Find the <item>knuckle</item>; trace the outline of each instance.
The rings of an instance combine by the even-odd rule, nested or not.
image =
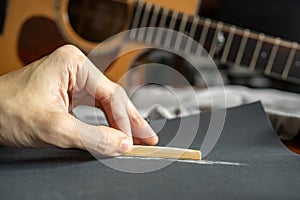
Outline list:
[[[123,93],[127,94],[126,93],[123,87],[120,85],[114,82],[111,82],[110,91],[110,95],[112,96],[120,94],[125,94]]]
[[[110,101],[111,104],[115,104],[126,103],[127,98],[128,100],[126,92],[123,87],[118,84],[114,83],[112,88],[109,92],[107,96],[107,100],[111,100]]]
[[[128,99],[127,96],[126,92],[123,87],[118,84],[108,80],[109,81],[101,85],[98,85],[101,87],[100,92],[101,90],[101,94],[99,97],[100,102],[102,103],[104,107],[107,106],[113,105],[114,103],[121,102],[125,102],[126,99]]]
[[[145,126],[145,122],[144,121],[138,114],[134,113],[134,114],[130,116],[132,117],[130,117],[133,124],[139,127],[144,127]]]
[[[114,89],[115,94],[123,96],[127,96],[125,89],[120,85],[115,83],[115,91]]]
[[[104,94],[100,100],[102,103],[104,107],[110,108],[113,103],[113,101],[116,97],[115,98],[116,93],[116,89],[118,86],[116,83],[112,82],[111,82],[109,86],[103,91],[104,93]]]
[[[57,49],[51,54],[51,58],[52,58],[54,62],[58,63],[58,67],[74,66],[75,67],[81,66],[81,64],[79,66],[78,63],[82,63],[84,62],[85,56],[81,51],[80,49],[73,45],[68,44],[63,46],[62,46]]]
[[[73,45],[67,44],[68,45],[64,45],[55,50],[54,52],[59,55],[67,55],[82,54],[82,53],[77,47]]]
[[[95,150],[103,155],[111,155],[115,152],[115,148],[111,141],[110,140],[109,133],[105,131],[102,131],[102,137],[99,137],[96,142],[96,146]]]
[[[122,122],[125,121],[127,121],[128,117],[127,114],[120,112],[121,113],[117,112],[115,113],[113,113],[113,119],[116,124],[117,125]],[[119,125],[118,127],[120,127]]]

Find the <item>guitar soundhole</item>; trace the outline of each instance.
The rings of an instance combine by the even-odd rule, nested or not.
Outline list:
[[[101,42],[110,37],[122,31],[126,25],[128,14],[128,10],[127,5],[125,2],[110,0],[70,0],[68,7],[68,12],[70,23],[74,30],[83,38],[89,41],[96,42]]]
[[[18,53],[22,62],[26,65],[50,53],[60,46],[66,43],[61,36],[57,26],[55,22],[49,19],[44,17],[37,16],[28,19],[23,25],[20,31],[18,45]]]

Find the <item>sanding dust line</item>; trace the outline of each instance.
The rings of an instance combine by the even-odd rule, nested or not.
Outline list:
[[[121,156],[115,158],[129,160],[135,159],[146,160],[163,160],[177,162],[187,163],[203,165],[223,165],[240,166],[244,166],[248,164],[246,164],[235,162],[218,161],[202,160],[182,160],[170,159],[162,158],[144,157],[133,157],[125,156],[127,157]]]

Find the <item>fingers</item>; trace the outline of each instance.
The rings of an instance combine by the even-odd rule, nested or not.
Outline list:
[[[80,68],[77,75],[77,79],[76,88],[80,88],[84,85],[84,89],[92,96],[96,99],[95,103],[99,103],[102,105],[97,107],[101,107],[104,111],[111,126],[116,129],[126,134],[131,137],[132,136],[131,132],[130,121],[126,109],[127,96],[123,89],[118,85],[112,82],[106,77],[87,59]]]
[[[112,127],[123,132],[129,136],[129,137],[133,137],[132,136],[130,121],[127,111],[127,104],[126,106],[128,99],[126,93],[119,85],[115,84],[114,83],[114,88],[113,90],[106,99],[102,99],[102,102],[99,103],[101,103],[107,117],[108,121]]]
[[[52,117],[51,129],[50,137],[43,139],[49,142],[53,145],[64,148],[77,148],[89,151],[100,155],[109,156],[117,156],[131,150],[132,146],[132,142],[130,138],[124,133],[113,128],[108,127],[104,126],[97,126],[89,125],[79,120],[68,114],[57,114]]]
[[[153,145],[157,144],[158,140],[158,138],[149,125],[138,112],[131,102],[129,102],[131,106],[129,106],[125,104],[123,108],[128,107],[126,110],[121,108],[123,114],[127,120],[123,119],[124,124],[130,124],[131,130],[127,131],[129,134],[132,133],[133,137],[133,144],[145,145]],[[95,106],[102,109],[103,111],[105,106],[102,106],[101,103],[91,96],[89,95],[85,95],[87,96],[80,97],[80,99],[73,98],[73,106],[75,107],[78,105],[84,105]],[[120,118],[118,119],[122,118],[121,116],[117,117],[118,113],[119,112],[116,111],[121,109],[116,109],[114,110],[110,109],[106,109],[106,115],[111,125],[119,130],[120,130],[120,128],[117,124],[121,122],[115,119]],[[115,102],[116,106],[108,104],[106,107],[111,107],[109,108],[117,107],[124,104],[124,102]],[[121,127],[125,127],[129,128],[128,125],[122,126],[121,124]],[[128,116],[127,118],[126,116],[127,114]],[[128,119],[130,122],[128,123]]]
[[[105,112],[109,122],[111,126],[125,133],[129,136],[133,136],[135,138],[134,143],[139,144],[154,145],[158,143],[158,138],[156,134],[149,125],[139,113],[135,107],[129,99],[126,93],[123,88],[116,84],[113,84],[116,86],[106,99],[102,99],[102,106]]]
[[[112,82],[105,77],[100,71],[95,69],[95,68],[91,62],[87,61],[86,65],[88,72],[88,77],[86,80],[86,89],[90,94],[96,98],[96,103],[100,102],[102,110],[104,110],[109,123],[112,127],[123,132],[129,136],[133,136],[140,140],[141,143],[149,145],[155,145],[158,141],[158,137],[154,132],[149,125],[138,112],[129,99],[126,93],[122,87]]]
[[[122,132],[110,127],[102,126],[94,126],[86,124],[78,120],[76,120],[77,129],[77,133],[81,140],[80,146],[77,147],[83,149],[99,154],[109,156],[117,156],[122,154],[132,149],[132,139]]]
[[[72,96],[74,105],[76,105],[76,94],[80,97],[85,97],[85,102],[86,100],[90,106],[93,102],[89,97],[91,94],[96,100],[94,102],[98,108],[99,107],[103,109],[112,128],[117,129],[113,131],[118,131],[122,132],[132,139],[132,135],[136,138],[135,141],[138,141],[143,144],[152,145],[156,144],[158,142],[158,138],[147,122],[143,119],[129,99],[123,88],[111,81],[96,68],[91,61],[90,61],[79,51],[68,46],[69,53],[71,49],[74,54],[79,54],[78,57],[81,63],[77,65],[73,65],[76,69],[69,70],[73,81],[67,81],[74,86],[67,88],[72,88],[73,92]],[[85,89],[89,95],[88,95],[80,93]],[[77,73],[75,75],[71,73]]]
[[[138,144],[155,145],[157,144],[159,139],[157,135],[153,130],[148,123],[139,113],[131,101],[128,101],[128,109],[127,109],[129,117],[131,124],[132,131],[134,139],[134,144]]]
[[[127,113],[125,104],[126,100],[126,94],[118,85],[113,83],[98,70],[89,59],[85,57],[83,53],[75,47],[70,45],[67,45],[60,48],[53,53],[52,60],[55,61],[60,60],[61,65],[69,64],[66,71],[63,67],[58,69],[69,73],[68,80],[63,81],[64,83],[68,83],[69,85],[62,88],[68,88],[69,98],[72,102],[71,103],[71,107],[79,104],[80,103],[85,102],[85,105],[92,105],[97,106],[103,108],[107,116],[109,122],[112,127],[126,134],[131,137],[131,131],[130,122]],[[94,99],[89,98],[92,96]],[[57,58],[64,57],[61,59]],[[101,106],[98,104],[101,103]],[[95,98],[97,99],[95,102]]]

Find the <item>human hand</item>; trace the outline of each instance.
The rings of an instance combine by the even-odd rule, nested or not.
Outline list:
[[[154,145],[158,142],[158,138],[146,121],[140,115],[134,106],[128,98],[124,90],[118,85],[112,82],[99,71],[85,56],[80,50],[70,44],[59,48],[51,54],[23,68],[0,77],[0,144],[5,145],[21,147],[36,147],[55,146],[63,148],[78,148],[109,156],[115,156],[127,152],[132,148],[132,144],[141,144]],[[89,104],[92,103],[104,111],[111,127],[90,125],[80,121],[70,114],[74,106],[84,103]]]

